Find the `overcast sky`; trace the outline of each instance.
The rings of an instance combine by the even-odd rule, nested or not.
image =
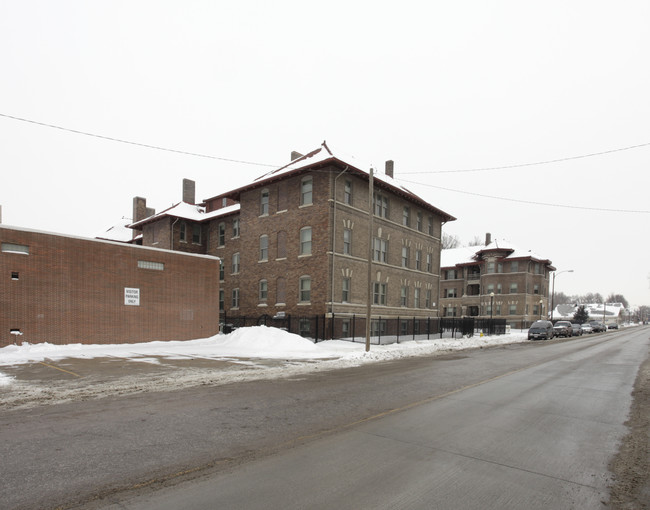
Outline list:
[[[559,271],[575,270],[557,277],[555,289],[567,293],[621,293],[634,305],[650,305],[650,176],[650,3],[646,0],[494,1],[240,1],[0,1],[0,202],[4,224],[92,237],[131,213],[133,196],[143,196],[158,212],[181,199],[181,179],[195,179],[198,201],[232,189],[288,161],[291,151],[309,152],[326,140],[335,152],[351,154],[383,171],[385,159],[395,160],[395,177],[428,202],[458,218],[443,229],[465,243],[487,232],[550,259]],[[212,156],[205,158],[131,145],[12,119],[8,115],[121,140]]]

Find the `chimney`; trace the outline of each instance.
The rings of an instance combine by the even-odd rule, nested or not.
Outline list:
[[[488,246],[491,242],[491,233],[486,233],[485,241],[485,245]]]
[[[182,197],[182,201],[189,204],[194,205],[195,203],[195,181],[185,178],[183,180]]]
[[[300,158],[304,156],[303,155],[296,151],[292,151],[291,154],[291,161],[295,161],[295,160]]]
[[[393,179],[394,175],[394,161],[392,160],[387,160],[385,163],[385,174]]]

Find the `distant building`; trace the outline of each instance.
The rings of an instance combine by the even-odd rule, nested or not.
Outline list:
[[[192,193],[184,194],[184,201],[166,210],[133,223],[131,227],[142,231],[144,245],[219,256],[222,260],[220,300],[222,312],[230,316],[243,315],[251,316],[289,314],[301,316],[326,314],[347,317],[366,313],[369,282],[372,291],[373,317],[436,317],[439,311],[438,299],[441,233],[442,224],[456,219],[412,193],[393,178],[393,161],[386,162],[385,173],[374,175],[374,200],[369,211],[369,170],[350,159],[336,156],[324,142],[321,147],[305,155],[293,153],[291,163],[268,173],[242,187],[221,193],[196,204]],[[372,255],[371,279],[368,283],[368,253]],[[372,217],[372,231],[368,228]]]
[[[589,316],[589,320],[601,322],[609,326],[612,324],[620,325],[624,323],[627,311],[622,303],[597,303],[593,304],[561,304],[556,306],[553,312],[553,320],[573,320],[573,317],[579,306],[584,306]]]
[[[533,321],[547,316],[549,302],[549,275],[555,269],[549,259],[518,248],[506,241],[491,239],[491,234],[486,234],[485,245],[442,250],[441,258],[440,306],[443,317],[473,317],[506,319],[512,327],[526,327]]]

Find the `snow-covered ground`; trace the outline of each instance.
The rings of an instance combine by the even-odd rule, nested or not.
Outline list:
[[[386,345],[371,345],[369,352],[365,352],[365,343],[336,340],[316,343],[291,333],[263,326],[238,329],[230,334],[197,340],[105,345],[55,345],[46,343],[14,345],[0,348],[0,407],[19,407],[136,392],[170,390],[203,384],[224,384],[232,382],[293,376],[310,372],[357,366],[362,364],[407,357],[425,355],[527,341],[527,332],[516,331],[502,336],[486,336],[476,335],[470,338],[438,338],[405,341]],[[15,374],[26,365],[56,364],[60,367],[71,367],[76,360],[89,360],[94,358],[123,363],[141,363],[160,366],[161,370],[146,373],[101,379],[89,376],[44,382],[36,378],[17,378]],[[215,362],[207,366],[183,365],[174,362],[206,359]]]

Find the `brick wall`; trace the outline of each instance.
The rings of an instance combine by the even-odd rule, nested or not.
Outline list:
[[[183,340],[213,336],[218,330],[219,260],[213,257],[198,256],[130,245],[37,232],[0,225],[0,242],[28,246],[29,254],[0,251],[0,347],[16,342],[67,344],[72,343],[120,343],[159,340]],[[125,288],[139,289],[139,306],[125,305]],[[137,267],[139,261],[151,262],[165,265],[163,270]],[[11,335],[11,330],[21,331],[21,336]]]

